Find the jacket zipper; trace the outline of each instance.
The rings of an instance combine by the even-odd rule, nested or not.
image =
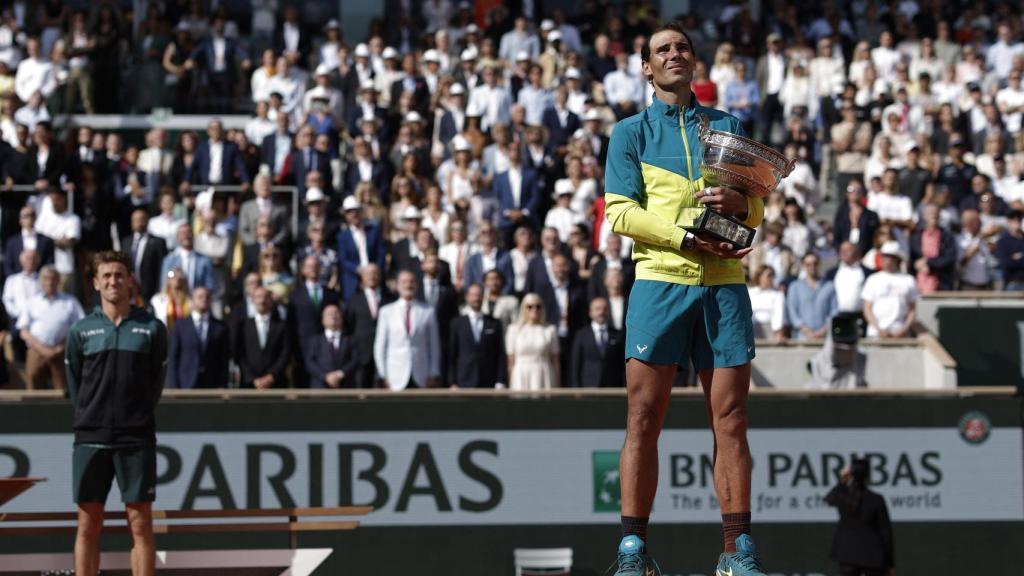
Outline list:
[[[680,105],[678,114],[679,122],[679,132],[683,142],[687,165],[687,177],[692,187],[694,183],[692,165],[692,157],[685,129],[684,110]],[[693,251],[698,259],[698,280],[700,285],[703,285],[704,279],[704,256],[697,251]]]

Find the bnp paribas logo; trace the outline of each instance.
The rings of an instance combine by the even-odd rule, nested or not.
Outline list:
[[[593,498],[593,512],[620,512],[621,504],[619,466],[619,451],[593,451],[592,456]]]

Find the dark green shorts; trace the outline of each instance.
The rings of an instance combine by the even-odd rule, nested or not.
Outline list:
[[[626,359],[635,358],[654,364],[675,364],[685,367],[691,360],[696,370],[737,366],[750,362],[755,355],[751,305],[747,288],[744,284],[709,286],[695,286],[648,280],[637,280],[631,292],[626,322]]]
[[[156,451],[154,445],[111,446],[92,444],[75,444],[73,450],[73,494],[75,503],[90,502],[105,503],[115,476],[121,493],[123,503],[153,502],[156,495]]]

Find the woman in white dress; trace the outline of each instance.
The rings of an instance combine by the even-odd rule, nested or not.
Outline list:
[[[544,390],[559,387],[560,362],[559,357],[559,344],[555,326],[546,324],[543,302],[537,293],[528,293],[522,300],[518,321],[509,327],[505,339],[510,378],[509,383],[510,389],[523,391]]]
[[[748,289],[751,302],[755,338],[762,339],[771,339],[777,342],[785,341],[785,294],[775,286],[775,271],[770,265],[764,265],[757,272],[753,279],[753,284]]]
[[[443,205],[442,193],[440,188],[436,185],[431,185],[426,189],[425,204],[421,211],[422,217],[421,223],[422,227],[429,229],[433,234],[438,245],[445,245],[449,240],[450,215]]]
[[[472,151],[467,147],[460,146],[455,149],[453,160],[454,167],[448,175],[449,179],[447,190],[448,194],[448,204],[455,205],[461,201],[468,202],[475,193],[479,183],[479,173],[472,167]]]

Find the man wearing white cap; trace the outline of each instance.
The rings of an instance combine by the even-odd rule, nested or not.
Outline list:
[[[332,69],[327,65],[322,63],[316,67],[314,74],[315,85],[312,89],[307,90],[303,98],[303,108],[304,114],[308,114],[312,110],[313,98],[324,98],[327,103],[327,110],[339,121],[342,117],[342,107],[343,101],[341,93],[337,89],[332,86]]]
[[[479,54],[475,48],[466,48],[461,52],[459,68],[453,75],[456,82],[462,84],[470,93],[481,81],[481,77],[477,71],[477,62]]]
[[[300,217],[299,230],[296,239],[297,243],[308,243],[308,230],[312,227],[318,227],[321,231],[324,244],[330,248],[334,254],[334,245],[340,224],[334,214],[329,214],[327,208],[329,199],[322,189],[314,186],[309,186],[302,201],[305,206],[305,213]]]
[[[340,24],[337,19],[332,18],[324,25],[324,32],[326,36],[326,40],[321,46],[319,52],[319,61],[321,65],[327,66],[328,70],[332,71],[338,68],[340,64],[339,56],[338,52],[341,47],[341,35]]]
[[[563,243],[567,243],[570,235],[577,224],[583,222],[582,215],[575,213],[570,207],[575,191],[571,181],[567,179],[561,179],[556,182],[553,197],[557,204],[547,212],[544,224],[545,228],[552,228],[558,231],[559,240]]]
[[[441,75],[441,61],[439,53],[436,49],[430,48],[423,53],[423,63],[422,76],[427,85],[430,94],[433,95],[437,92],[438,82]]]
[[[584,112],[582,117],[583,123],[583,137],[589,141],[593,155],[598,159],[598,163],[603,166],[607,155],[607,151],[608,137],[602,132],[602,128],[604,120],[600,111],[596,106],[592,106]]]
[[[585,103],[589,99],[589,95],[582,90],[582,73],[578,68],[570,67],[565,71],[564,78],[564,83],[568,91],[568,96],[566,105],[568,109],[579,116],[582,116],[585,111]]]
[[[879,338],[899,338],[908,336],[916,317],[916,305],[919,295],[914,277],[901,271],[900,267],[905,256],[897,241],[887,241],[879,248],[882,259],[882,269],[866,278],[862,292],[863,312],[868,324],[867,336]]]
[[[342,209],[346,223],[345,229],[337,235],[337,252],[341,266],[343,299],[347,302],[359,288],[359,269],[369,264],[374,264],[383,270],[385,253],[382,232],[378,226],[363,221],[362,204],[353,196],[347,196],[343,202]]]
[[[499,78],[497,68],[489,66],[482,71],[483,83],[472,90],[469,102],[470,107],[475,107],[482,112],[481,129],[486,132],[496,124],[507,124],[510,119],[510,110],[512,103],[511,96],[508,90],[498,84]]]
[[[375,84],[371,79],[361,84],[359,90],[359,102],[347,110],[347,125],[352,137],[360,135],[360,119],[364,117],[375,117],[382,133],[381,137],[386,139],[386,126],[387,110],[378,104],[378,93]]]
[[[401,67],[402,73],[401,77],[390,85],[391,97],[391,102],[397,104],[402,93],[413,93],[412,108],[424,114],[430,105],[430,92],[426,80],[419,73],[415,54],[410,53],[402,57]]]
[[[348,69],[343,80],[342,90],[346,100],[345,109],[350,114],[357,101],[357,96],[368,80],[372,84],[375,73],[370,61],[370,52],[368,46],[364,43],[358,43],[352,53],[353,63]]]
[[[466,102],[465,89],[461,84],[455,83],[449,89],[449,103],[445,106],[445,110],[441,117],[437,132],[437,140],[442,144],[447,145],[452,139],[456,135],[461,133],[465,124],[465,111],[464,107]]]
[[[547,33],[546,40],[546,46],[542,54],[538,57],[538,62],[541,66],[543,71],[543,85],[551,88],[557,75],[562,73],[565,68],[565,52],[562,40],[562,34],[557,30],[553,30]]]
[[[540,54],[540,44],[537,37],[528,27],[528,20],[523,16],[518,16],[514,22],[514,28],[503,35],[500,42],[499,54],[499,58],[509,63],[513,62],[519,52],[526,52],[532,59]]]
[[[416,238],[422,227],[422,215],[419,209],[414,206],[408,206],[401,214],[403,238],[392,244],[390,251],[390,278],[394,278],[399,270],[406,269],[418,269],[418,264],[422,254],[417,246]]]

